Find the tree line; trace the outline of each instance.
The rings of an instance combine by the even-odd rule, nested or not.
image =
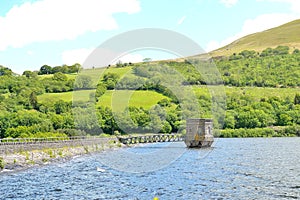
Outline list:
[[[211,108],[213,101],[209,94],[202,94],[197,96],[197,101],[201,108],[186,108],[179,104],[190,99],[180,98],[175,92],[185,93],[182,89],[195,85],[221,84],[214,78],[208,83],[205,77],[212,71],[205,71],[201,74],[193,65],[196,61],[188,60],[183,62],[167,61],[154,63],[148,62],[133,65],[119,66],[132,68],[132,73],[122,77],[116,73],[104,73],[96,88],[92,88],[92,79],[88,76],[79,76],[76,81],[66,75],[70,73],[76,73],[80,69],[80,65],[63,66],[51,67],[47,65],[42,66],[38,72],[24,71],[23,76],[18,76],[6,67],[0,65],[0,137],[41,137],[60,136],[64,137],[78,135],[97,135],[101,133],[116,134],[116,133],[137,132],[144,133],[154,131],[163,133],[178,132],[184,133],[186,116],[193,116],[192,110],[201,109],[199,117],[212,117]],[[224,122],[224,130],[216,133],[221,137],[286,136],[292,134],[300,136],[299,132],[300,118],[300,94],[296,93],[293,97],[283,99],[276,96],[255,99],[246,92],[242,94],[232,93],[227,94],[226,105],[226,116]],[[220,72],[225,85],[240,87],[248,86],[259,87],[299,87],[300,73],[299,67],[300,55],[299,50],[292,51],[287,47],[278,47],[273,49],[269,48],[260,53],[246,50],[228,57],[219,58],[214,61]],[[162,94],[166,97],[149,109],[131,106],[120,112],[114,113],[110,107],[96,106],[96,116],[90,115],[95,107],[93,97],[97,101],[109,90],[152,90]],[[69,102],[61,100],[53,102],[39,102],[37,96],[46,93],[52,93],[72,91],[77,90],[96,89],[90,93],[90,102]],[[220,117],[213,120],[217,128],[223,124]],[[209,60],[199,64],[210,66],[213,61]],[[52,74],[50,77],[40,75]],[[177,89],[172,87],[178,85]],[[77,116],[76,121],[73,116]]]

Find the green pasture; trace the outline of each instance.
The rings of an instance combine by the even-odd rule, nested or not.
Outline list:
[[[163,95],[153,91],[139,91],[123,90],[113,91],[111,90],[106,92],[103,96],[102,95],[97,103],[97,106],[105,106],[110,107],[114,106],[114,109],[123,109],[128,106],[142,107],[147,109],[154,105],[159,101],[165,98],[169,99]],[[91,98],[91,94],[93,94],[94,90],[79,90],[79,91],[59,93],[46,93],[38,96],[38,102],[55,102],[59,100],[68,101],[87,101]]]

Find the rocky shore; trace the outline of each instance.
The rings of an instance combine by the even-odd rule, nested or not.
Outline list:
[[[0,165],[0,172],[4,173],[7,172],[12,172],[28,169],[28,168],[46,165],[53,162],[63,162],[72,159],[73,157],[87,154],[92,153],[101,152],[105,150],[118,148],[124,146],[119,143],[108,143],[100,146],[96,144],[85,146],[67,146],[60,148],[47,148],[36,150],[28,151],[24,151],[15,153],[0,155],[0,162],[3,166],[3,169]]]

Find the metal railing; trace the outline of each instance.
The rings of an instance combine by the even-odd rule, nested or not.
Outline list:
[[[109,145],[111,141],[112,142],[115,143],[117,142],[117,138],[110,137],[90,136],[75,136],[73,137],[63,137],[41,138],[8,138],[0,139],[0,155],[17,152],[37,150],[40,149],[54,148],[71,147],[82,146],[105,145]]]
[[[102,137],[100,136],[73,136],[71,137],[58,137],[40,138],[6,138],[0,139],[0,145],[7,145],[22,144],[31,143],[29,144],[36,143],[46,143],[61,142],[65,142],[83,140],[100,140],[98,139],[105,140],[109,140],[113,138]]]

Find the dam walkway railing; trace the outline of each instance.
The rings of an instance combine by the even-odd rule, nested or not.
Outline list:
[[[110,142],[115,143],[118,141],[117,138],[109,138],[97,136],[75,136],[73,137],[64,137],[42,138],[8,138],[0,139],[0,155],[3,154],[13,153],[17,152],[37,150],[41,149],[50,148],[60,148],[68,146],[72,147],[81,146],[100,145],[104,145],[110,143]]]
[[[97,145],[101,145],[102,146],[111,143],[115,143],[119,142],[128,145],[142,143],[167,142],[176,142],[183,141],[183,136],[180,134],[143,134],[141,135],[113,137],[89,136],[60,137],[46,138],[8,138],[0,139],[0,155],[11,153],[36,150],[50,148],[60,148],[69,146],[69,147]]]
[[[145,143],[164,142],[176,142],[183,141],[183,136],[180,134],[148,134],[150,135],[145,134],[145,135],[132,136],[122,137],[118,137],[118,140],[122,143],[126,145],[141,143]]]

